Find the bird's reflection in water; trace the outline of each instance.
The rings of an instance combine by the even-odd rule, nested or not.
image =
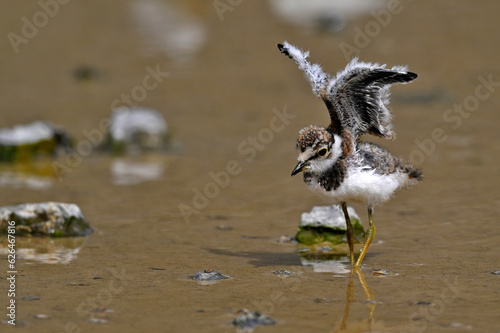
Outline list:
[[[344,332],[348,331],[352,332],[363,331],[372,331],[374,313],[376,304],[374,295],[371,291],[367,284],[362,272],[358,270],[350,271],[349,279],[346,291],[346,303],[343,316],[340,325],[335,325],[338,327],[332,332]],[[351,305],[354,300],[355,290],[354,283],[356,275],[363,289],[366,299],[366,303],[368,306],[368,318],[366,323],[356,323],[351,326],[348,323],[349,314]]]

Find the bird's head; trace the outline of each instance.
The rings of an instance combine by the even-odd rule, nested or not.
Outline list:
[[[323,128],[315,126],[310,126],[303,129],[299,132],[299,136],[297,142],[298,162],[291,175],[293,176],[303,171],[308,173],[317,174],[321,174],[329,170],[335,163],[342,154],[341,141],[340,136],[331,133]]]

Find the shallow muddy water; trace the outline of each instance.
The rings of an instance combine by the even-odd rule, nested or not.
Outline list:
[[[75,143],[99,141],[103,134],[101,127],[114,107],[130,103],[156,109],[165,116],[176,147],[171,154],[145,156],[138,159],[116,159],[94,149],[62,162],[70,166],[69,171],[54,177],[52,166],[1,166],[1,205],[46,201],[77,203],[96,231],[87,239],[60,240],[34,239],[18,241],[16,288],[16,328],[3,322],[1,332],[237,332],[232,322],[241,308],[258,311],[275,319],[275,325],[255,328],[261,332],[500,332],[500,276],[491,273],[500,269],[500,237],[499,158],[500,84],[498,2],[460,3],[453,1],[402,1],[383,16],[349,16],[344,29],[338,32],[292,23],[273,11],[277,6],[265,1],[89,1],[53,5],[49,16],[37,2],[4,2],[0,5],[1,59],[0,66],[1,128],[43,119],[64,127],[75,136]],[[359,274],[350,275],[341,263],[301,261],[295,245],[285,239],[296,234],[301,213],[329,203],[309,192],[299,177],[289,177],[296,161],[295,142],[298,130],[309,124],[328,125],[328,115],[321,101],[316,99],[296,66],[275,48],[283,39],[311,51],[311,59],[333,74],[344,67],[354,52],[364,61],[406,65],[421,76],[409,85],[393,87],[392,105],[397,141],[375,140],[399,156],[411,159],[424,170],[425,180],[410,191],[404,191],[375,211],[376,236]],[[0,288],[1,319],[6,321],[8,304],[7,257],[2,253]],[[232,278],[203,286],[189,276],[210,268]],[[354,206],[366,225],[365,207]],[[23,25],[35,19],[39,27],[31,30]],[[285,276],[272,273],[281,268],[293,273]]]

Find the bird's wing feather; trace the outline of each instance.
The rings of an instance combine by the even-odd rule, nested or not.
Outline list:
[[[309,51],[303,51],[299,49],[285,41],[283,44],[277,44],[280,52],[284,54],[297,63],[299,69],[303,71],[306,78],[310,83],[314,94],[320,97],[325,90],[327,86],[331,79],[330,75],[326,73],[322,70],[321,66],[317,64],[311,64],[307,59],[309,55]]]
[[[310,53],[304,52],[286,42],[278,45],[279,50],[297,63],[310,83],[314,94],[323,99],[328,109],[332,123],[329,127],[339,132],[344,128],[349,129],[355,138],[366,133],[386,138],[393,138],[394,134],[391,122],[392,117],[387,107],[389,103],[389,85],[396,83],[406,83],[415,79],[417,74],[407,71],[404,66],[397,66],[387,70],[383,65],[360,62],[355,58],[341,71],[334,77],[324,72],[318,64],[310,64],[306,59]]]

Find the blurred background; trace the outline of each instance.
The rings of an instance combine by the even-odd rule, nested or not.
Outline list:
[[[379,302],[373,318],[383,331],[499,331],[497,277],[492,272],[500,269],[499,192],[499,90],[500,86],[498,1],[467,3],[454,1],[298,0],[239,1],[221,0],[118,0],[96,1],[44,0],[0,3],[0,67],[1,129],[42,120],[61,127],[72,137],[73,147],[37,168],[38,162],[0,164],[1,205],[48,201],[70,202],[79,205],[95,231],[88,239],[62,254],[56,266],[31,259],[18,262],[20,297],[40,297],[38,301],[23,301],[17,313],[25,331],[53,332],[98,330],[103,332],[148,330],[180,331],[234,331],[231,322],[235,312],[244,307],[268,313],[279,322],[265,331],[335,331],[344,311],[347,276],[313,272],[310,267],[302,266],[293,244],[278,241],[295,235],[301,212],[329,203],[309,192],[299,177],[289,177],[296,161],[295,142],[299,129],[311,124],[327,127],[329,120],[324,104],[316,98],[295,64],[279,53],[276,44],[285,40],[311,53],[310,60],[334,75],[354,57],[389,66],[406,65],[420,77],[409,85],[393,86],[391,104],[397,139],[389,142],[366,136],[423,169],[426,180],[410,191],[399,193],[394,200],[376,210],[377,236],[365,260],[367,275],[372,268],[386,268],[395,274],[387,279],[367,276],[367,282]],[[107,125],[114,109],[125,106],[154,109],[167,121],[169,148],[153,153],[118,157],[99,148],[108,135]],[[235,278],[208,289],[189,280],[188,275],[211,267]],[[363,290],[358,288],[351,312],[352,331],[366,331],[367,313]],[[269,272],[283,266],[299,274],[294,283],[283,284]],[[448,283],[457,286],[459,296],[446,303],[441,297]],[[92,304],[101,291],[110,291],[112,282],[123,288]],[[103,323],[87,319],[104,307],[113,311],[102,314]],[[274,289],[282,293],[278,301],[269,296]],[[354,206],[365,221],[364,206]],[[414,301],[433,304],[424,309]],[[36,314],[48,315],[48,319],[35,319]]]

